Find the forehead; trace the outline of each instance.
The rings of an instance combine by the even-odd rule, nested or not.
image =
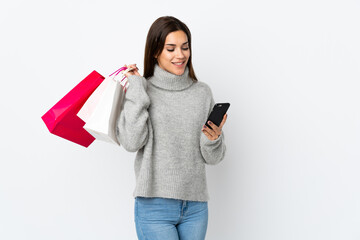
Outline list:
[[[172,32],[167,35],[165,42],[165,44],[171,43],[174,44],[179,43],[177,44],[182,44],[188,41],[188,39],[186,33],[184,31],[178,30],[179,31]]]

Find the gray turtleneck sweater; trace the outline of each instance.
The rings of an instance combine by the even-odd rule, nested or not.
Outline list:
[[[154,71],[154,75],[147,80],[140,76],[128,76],[129,87],[126,93],[124,105],[117,124],[118,138],[123,147],[128,151],[133,152],[137,151],[135,162],[136,187],[133,196],[152,197],[158,197],[197,201],[207,201],[209,197],[207,188],[205,164],[217,164],[223,159],[226,150],[223,132],[216,140],[210,141],[201,130],[214,105],[212,93],[208,85],[200,81],[194,82],[189,76],[188,67],[182,75],[175,75],[164,70],[156,65]]]

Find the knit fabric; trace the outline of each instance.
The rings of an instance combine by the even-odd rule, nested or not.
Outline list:
[[[214,105],[212,93],[208,85],[200,81],[194,82],[189,76],[188,67],[181,76],[170,73],[156,65],[154,71],[154,75],[147,80],[140,76],[133,75],[128,77],[129,87],[126,93],[123,109],[117,124],[118,140],[127,151],[136,152],[135,165],[136,186],[134,192],[134,196],[171,198],[175,199],[197,201],[208,201],[209,197],[207,186],[205,164],[217,164],[223,159],[226,149],[223,132],[216,140],[210,141],[201,130]]]

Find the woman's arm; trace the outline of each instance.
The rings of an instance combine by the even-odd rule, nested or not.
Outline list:
[[[143,147],[146,143],[148,139],[148,127],[147,123],[149,116],[149,114],[147,110],[150,104],[150,99],[146,91],[147,84],[146,79],[138,74],[131,74],[127,75],[129,83],[129,87],[126,92],[124,102],[123,108],[119,117],[117,128],[118,135],[117,136],[121,144],[126,150],[131,152],[135,152]]]
[[[218,164],[219,162],[223,160],[226,151],[226,147],[224,137],[224,133],[222,130],[222,128],[225,123],[227,118],[227,114],[225,114],[223,119],[219,127],[214,124],[210,122],[208,123],[212,129],[208,128],[205,124],[203,127],[202,132],[200,139],[200,149],[203,157],[206,163],[212,165]],[[209,115],[215,103],[213,99],[211,101],[211,107],[209,113]]]

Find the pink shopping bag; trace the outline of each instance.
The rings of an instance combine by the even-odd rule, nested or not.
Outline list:
[[[116,127],[117,121],[122,110],[126,90],[129,85],[128,80],[125,73],[131,70],[123,67],[116,71],[104,80],[92,94],[85,103],[77,114],[85,122],[84,129],[87,131],[98,140],[100,140],[120,145],[120,143],[117,137],[119,133]]]
[[[51,133],[78,144],[82,146],[87,147],[96,139],[84,129],[85,122],[77,116],[78,111],[79,111],[86,101],[94,91],[102,82],[105,78],[97,72],[93,71],[58,102],[48,111],[42,116],[42,119]]]

